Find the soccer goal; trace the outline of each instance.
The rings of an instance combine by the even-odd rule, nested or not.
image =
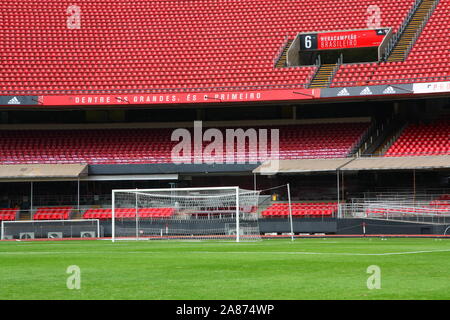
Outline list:
[[[258,220],[258,205],[259,191],[245,190],[238,187],[215,187],[211,188],[181,188],[159,189],[140,189],[112,190],[112,241],[127,239],[159,239],[204,240],[208,239],[241,241],[256,240],[260,239],[260,234]]]

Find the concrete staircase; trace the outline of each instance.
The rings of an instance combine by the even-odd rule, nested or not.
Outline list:
[[[288,40],[278,60],[275,65],[276,68],[283,68],[287,66],[287,52],[290,46],[294,40]]]
[[[316,73],[312,79],[308,87],[311,88],[324,88],[328,87],[332,80],[334,73],[338,66],[338,64],[325,64],[321,65]]]
[[[423,0],[417,8],[413,14],[405,29],[403,31],[398,41],[391,52],[386,61],[391,62],[404,61],[410,49],[414,44],[417,38],[418,33],[420,32],[424,24],[428,18],[430,13],[435,7],[439,0]]]

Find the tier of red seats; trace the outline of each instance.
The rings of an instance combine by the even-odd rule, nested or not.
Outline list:
[[[174,215],[176,209],[170,208],[138,208],[138,218],[168,218]],[[83,219],[102,219],[100,220],[112,219],[112,208],[93,208],[85,211],[83,215]],[[136,218],[136,208],[116,208],[115,211],[115,218],[120,219],[127,219]]]
[[[389,157],[406,156],[421,156],[444,155],[450,155],[450,120],[442,120],[427,124],[412,124],[405,128],[401,135],[387,151],[384,155]]]
[[[306,216],[313,217],[330,217],[334,215],[337,211],[338,207],[337,203],[333,202],[334,203],[291,203],[292,212],[292,216],[297,217],[302,217]],[[289,203],[274,203],[266,209],[262,211],[262,217],[285,217],[290,215],[289,207]]]
[[[0,221],[11,221],[16,220],[19,209],[11,209],[7,208],[5,209],[0,209]]]
[[[393,84],[427,82],[450,81],[450,42],[448,39],[450,19],[450,0],[440,0],[439,4],[414,45],[406,60],[402,62],[385,62],[381,63],[357,64],[342,65],[336,75],[331,86],[333,87]]]
[[[0,164],[59,163],[116,164],[125,163],[172,163],[172,151],[177,142],[171,141],[172,129],[98,129],[96,130],[0,130]],[[315,158],[331,158],[346,157],[368,129],[370,123],[337,123],[333,124],[320,124],[279,126],[279,154],[272,153],[282,159]],[[249,152],[248,140],[244,156],[252,161],[258,160],[256,152]],[[240,159],[240,153],[235,149],[235,157]],[[224,153],[226,153],[226,141],[224,141]],[[271,127],[267,129],[276,129]]]
[[[33,217],[34,220],[65,220],[69,219],[71,211],[73,210],[73,207],[39,207]]]
[[[337,6],[334,0],[311,1],[295,0],[234,0],[230,1],[204,0],[181,1],[175,0],[158,1],[92,0],[79,0],[75,3],[80,9],[80,28],[68,28],[68,7],[75,4],[68,0],[23,0],[19,1],[5,0],[0,2],[1,19],[0,24],[0,91],[11,94],[32,94],[52,92],[61,94],[74,93],[118,92],[126,90],[163,91],[167,89],[174,91],[251,89],[277,86],[302,87],[314,71],[313,67],[286,68],[274,69],[274,62],[287,38],[293,39],[297,33],[330,30],[366,29],[368,19],[373,12],[367,12],[370,6],[376,4],[381,10],[383,27],[391,27],[396,31],[412,6],[413,0],[348,0],[341,0]]]

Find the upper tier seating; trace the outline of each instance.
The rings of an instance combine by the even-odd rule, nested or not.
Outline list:
[[[42,207],[37,209],[36,213],[34,215],[34,220],[66,220],[70,218],[70,214],[73,209],[73,207]]]
[[[0,209],[0,221],[11,221],[16,220],[17,214],[19,210],[20,209],[12,209],[6,208],[8,209]]]
[[[199,0],[183,1],[175,0],[157,1],[139,0],[135,1],[115,0],[77,0],[76,4],[81,10],[80,29],[70,29],[67,25],[67,8],[75,2],[66,0],[2,0],[0,4],[2,15],[0,24],[0,94],[81,94],[135,90],[161,92],[229,90],[248,90],[283,87],[302,87],[314,71],[315,67],[274,68],[274,62],[287,38],[293,39],[298,32],[329,31],[367,28],[368,8],[372,5],[378,5],[382,13],[382,25],[397,30],[412,6],[414,0],[342,0],[338,2],[331,0],[312,1],[294,0]],[[413,53],[412,57],[424,57],[421,51]],[[438,20],[443,22],[448,17],[443,16]],[[431,47],[432,52],[440,47]],[[433,30],[429,29],[427,34],[431,35]]]
[[[291,203],[293,217],[330,217],[334,215],[337,211],[338,207],[336,202],[329,203]],[[274,203],[266,209],[262,211],[262,217],[286,217],[290,215],[288,203]]]
[[[450,16],[450,0],[440,0],[437,7],[408,56],[405,62],[395,62],[342,65],[336,75],[331,86],[336,87],[361,85],[372,85],[393,84],[444,81],[450,81],[450,58],[449,54],[450,48],[449,34]]]
[[[4,130],[0,131],[0,164],[67,163],[109,164],[132,163],[172,163],[171,154],[173,147],[178,143],[171,140],[172,129],[97,129],[95,130],[26,130],[22,131]],[[369,123],[338,123],[332,124],[292,125],[279,127],[280,131],[280,159],[313,158],[327,158],[346,157],[369,127]],[[226,149],[224,140],[224,154]]]
[[[388,150],[385,155],[390,157],[401,156],[420,156],[443,155],[450,155],[450,120],[443,120],[428,124],[409,125],[395,142]]]

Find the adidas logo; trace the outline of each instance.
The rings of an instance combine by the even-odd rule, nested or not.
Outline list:
[[[342,90],[338,92],[337,96],[349,96],[350,94],[346,88],[342,89]]]
[[[360,95],[371,95],[373,94],[369,87],[366,87],[362,92],[361,90]]]
[[[390,86],[386,88],[383,92],[385,94],[393,94],[397,93],[394,89],[394,88]]]
[[[8,104],[12,104],[17,105],[21,104],[20,101],[16,98],[18,97],[13,97],[12,99],[8,101]]]

